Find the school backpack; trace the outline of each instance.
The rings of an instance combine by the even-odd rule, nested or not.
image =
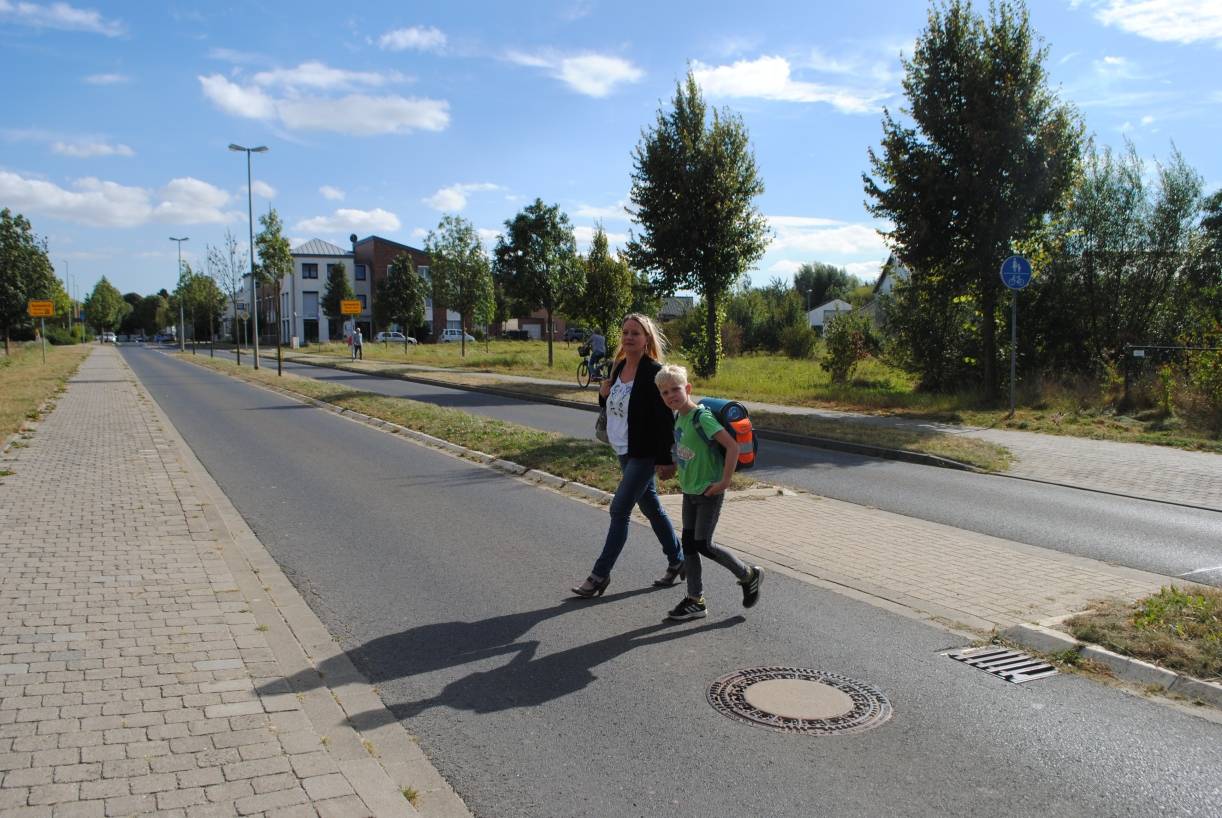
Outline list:
[[[732,400],[704,397],[698,403],[697,411],[710,411],[721,425],[739,444],[739,455],[735,470],[740,471],[755,467],[758,441],[746,408],[742,403]],[[720,443],[708,437],[701,426],[698,414],[694,419],[694,426],[700,436],[708,445],[723,449]]]

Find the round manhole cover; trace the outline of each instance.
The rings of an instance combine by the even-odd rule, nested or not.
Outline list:
[[[810,733],[837,735],[864,731],[886,722],[892,716],[892,708],[888,700],[873,686],[828,672],[792,667],[762,667],[736,671],[715,681],[709,689],[708,698],[714,708],[733,719],[785,732]]]

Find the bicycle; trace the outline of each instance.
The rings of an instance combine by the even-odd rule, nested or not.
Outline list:
[[[577,367],[577,380],[580,387],[585,388],[590,384],[591,380],[602,381],[610,376],[610,361],[605,357],[595,364],[590,363],[591,350],[588,346],[584,345],[578,349],[579,354],[583,356]]]

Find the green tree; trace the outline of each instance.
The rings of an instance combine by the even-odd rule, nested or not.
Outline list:
[[[88,323],[100,332],[111,331],[116,328],[131,309],[118,290],[103,276],[95,286],[93,290],[85,299],[84,310]]]
[[[851,291],[863,285],[860,279],[847,273],[845,269],[821,262],[803,263],[794,275],[794,288],[798,293],[804,309],[809,310],[836,298],[845,298]]]
[[[657,316],[661,308],[662,300],[647,272],[642,270],[633,272],[631,292],[631,301],[625,313],[638,313],[644,315]],[[631,263],[625,254],[619,257],[628,262],[631,270]],[[613,331],[615,327],[608,327],[608,331]]]
[[[375,319],[382,325],[398,324],[406,336],[410,335],[412,330],[424,323],[427,286],[415,267],[409,254],[400,252],[392,261],[388,268],[386,278],[379,282],[374,308]],[[406,353],[408,343],[405,338],[404,349]]]
[[[333,265],[329,265],[327,279],[321,305],[324,314],[335,322],[335,326],[342,326],[343,318],[341,311],[341,301],[355,298],[355,294],[351,283],[348,278],[346,267],[343,262],[338,262]],[[329,332],[329,336],[335,341],[334,334]]]
[[[956,299],[970,298],[978,350],[952,349],[952,357],[966,358],[987,397],[999,394],[997,329],[1001,284],[997,270],[1016,244],[1035,234],[1046,216],[1057,211],[1077,169],[1082,130],[1071,107],[1061,104],[1048,86],[1044,64],[1047,52],[1032,29],[1022,0],[991,2],[988,21],[976,14],[967,0],[951,0],[929,11],[928,26],[918,40],[912,59],[903,61],[905,93],[913,126],[903,125],[884,110],[882,153],[867,152],[873,176],[862,174],[871,213],[894,224],[886,239],[913,274],[909,289],[939,315],[929,316],[923,331],[936,330]],[[906,339],[925,386],[950,388],[943,356],[955,333],[948,333],[924,349],[917,349],[918,336]]]
[[[724,299],[735,282],[762,256],[770,237],[766,222],[752,201],[764,192],[743,120],[726,110],[708,112],[693,74],[689,70],[685,83],[677,83],[671,111],[658,110],[655,127],[645,134],[635,150],[630,196],[641,233],[630,240],[625,251],[632,265],[649,273],[659,292],[666,294],[686,288],[699,293],[706,309],[703,344],[693,362],[696,373],[704,377],[715,376],[721,352],[720,326],[724,311]]]
[[[265,283],[276,283],[274,288],[277,322],[277,338],[282,333],[280,310],[280,285],[284,277],[292,274],[293,266],[291,246],[283,234],[283,226],[276,210],[272,209],[258,219],[263,229],[254,237],[259,260],[259,270]]]
[[[465,331],[473,324],[488,325],[495,310],[495,296],[490,261],[473,223],[459,216],[444,215],[435,231],[429,231],[424,247],[430,258],[430,274],[433,279],[434,297],[440,304],[459,313],[461,327],[464,332],[460,338],[461,354],[465,358]]]
[[[613,257],[610,252],[608,239],[602,224],[597,224],[590,248],[583,261],[586,273],[585,290],[579,301],[580,307],[572,311],[574,316],[610,334],[609,342],[618,334],[619,325],[625,315],[629,313],[633,298],[634,277],[626,260],[621,256]]]
[[[538,198],[505,224],[507,233],[499,237],[495,251],[497,275],[510,298],[533,309],[540,308],[545,310],[549,368],[554,364],[553,338],[554,334],[553,317],[558,305],[572,302],[575,296],[584,290],[585,272],[580,262],[570,221],[557,205],[547,206]]]
[[[54,272],[47,255],[45,242],[34,234],[31,223],[20,214],[13,214],[7,207],[0,211],[0,324],[3,324],[6,356],[10,350],[10,338],[12,330],[28,323],[28,300],[53,299],[56,288]]]

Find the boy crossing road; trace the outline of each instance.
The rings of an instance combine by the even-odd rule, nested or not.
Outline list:
[[[713,535],[724,500],[724,493],[731,483],[739,451],[738,443],[711,412],[692,401],[686,368],[666,364],[656,375],[655,380],[663,400],[676,413],[674,459],[677,465],[680,488],[683,493],[681,542],[685,556],[687,595],[666,617],[672,620],[686,620],[706,617],[707,608],[703,593],[701,554],[725,567],[735,575],[742,588],[744,608],[753,607],[758,600],[763,570],[758,566],[748,566],[732,553],[713,542]],[[714,440],[720,447],[709,445],[706,440]]]

